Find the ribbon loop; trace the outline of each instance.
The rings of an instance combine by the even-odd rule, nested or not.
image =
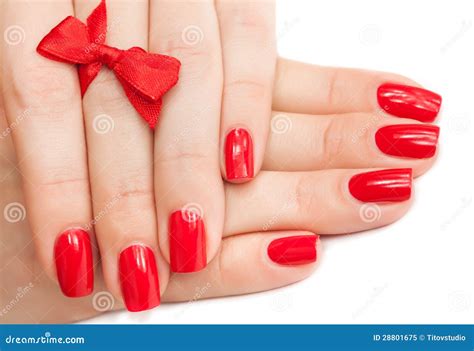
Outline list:
[[[127,50],[123,50],[106,45],[105,42],[107,23],[105,0],[101,0],[99,5],[88,18],[87,25],[70,16],[65,19],[49,32],[38,45],[37,52],[47,58],[62,62],[77,64],[81,86],[81,91],[83,95],[92,81],[97,76],[103,64],[114,71],[128,98],[137,111],[147,122],[151,128],[155,128],[161,108],[162,96],[177,83],[181,63],[176,59],[170,56],[148,53],[142,49],[135,47]]]

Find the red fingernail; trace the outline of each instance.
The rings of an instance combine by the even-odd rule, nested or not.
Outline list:
[[[301,236],[296,236],[280,238],[272,241],[267,249],[268,255],[272,261],[282,265],[300,265],[315,262],[317,258],[317,252],[316,247],[318,236],[316,235],[299,235]]]
[[[171,271],[179,273],[195,272],[204,268],[207,264],[206,247],[206,234],[204,222],[199,214],[194,211],[186,210],[179,210],[171,214],[169,225],[170,251],[170,257]]]
[[[54,253],[58,280],[63,294],[69,297],[80,297],[88,295],[93,291],[94,283],[93,258],[90,238],[87,232],[81,229],[68,229],[58,236],[55,245]]]
[[[351,194],[357,199],[364,202],[395,202],[404,201],[410,198],[411,194],[412,178],[412,170],[408,168],[409,169],[390,169],[363,173],[355,175],[349,180],[349,189]]]
[[[442,100],[441,96],[428,90],[416,87],[387,83],[382,85],[378,88],[377,95],[379,106],[388,113],[399,117],[415,119],[424,122],[431,122],[435,119],[439,112]]]
[[[225,147],[225,152],[226,174],[228,180],[244,180],[254,178],[253,142],[251,136],[247,130],[242,128],[236,128],[229,132],[226,138]]]
[[[122,295],[127,309],[132,312],[136,312],[150,309],[160,305],[160,293],[158,273],[154,254],[151,249],[143,245],[136,244],[128,247],[121,252],[119,259],[119,271]]]
[[[386,154],[395,156],[421,159],[432,157],[436,151],[439,133],[439,127],[431,125],[414,124],[412,125],[393,125],[380,128],[376,133],[375,137],[376,143],[379,149]]]

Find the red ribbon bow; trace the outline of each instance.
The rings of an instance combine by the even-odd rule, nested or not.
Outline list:
[[[37,49],[38,53],[50,59],[62,62],[78,64],[78,68],[82,97],[104,64],[113,71],[120,82],[129,100],[138,112],[148,123],[151,128],[155,128],[162,105],[162,96],[177,83],[180,65],[179,60],[169,56],[149,53],[138,47],[133,47],[127,50],[123,50],[105,45],[105,38],[107,30],[107,20],[105,0],[102,0],[98,7],[91,13],[87,20],[87,25],[72,16],[67,17],[47,34],[38,45]]]

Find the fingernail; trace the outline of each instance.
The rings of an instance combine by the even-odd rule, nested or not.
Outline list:
[[[393,125],[380,128],[376,133],[375,138],[377,146],[383,153],[394,156],[422,159],[432,157],[436,151],[439,133],[439,127],[431,125],[413,124],[414,125]]]
[[[317,253],[316,246],[319,236],[315,235],[302,235],[298,236],[294,236],[281,238],[272,241],[268,247],[267,252],[270,259],[276,263],[283,265],[300,265],[315,262],[317,258]]]
[[[122,251],[119,258],[119,271],[122,295],[127,309],[132,312],[136,312],[150,309],[160,305],[160,293],[158,273],[154,254],[151,249],[143,245],[136,244],[130,246]]]
[[[242,180],[254,178],[253,142],[251,136],[247,130],[242,128],[236,128],[229,132],[226,138],[225,147],[225,152],[226,174],[228,180]]]
[[[204,222],[199,214],[194,211],[186,210],[180,210],[172,213],[170,217],[169,227],[170,249],[170,263],[172,272],[182,273],[195,272],[205,268],[207,263],[206,250],[206,234]]]
[[[349,180],[349,189],[351,194],[357,199],[364,202],[396,202],[408,200],[411,196],[412,178],[412,170],[408,168],[409,169],[390,169],[363,173],[355,175]]]
[[[388,113],[395,116],[414,119],[424,122],[431,122],[435,119],[439,112],[442,100],[441,96],[435,93],[425,89],[404,85],[387,83],[382,85],[378,88],[377,95],[379,106]]]
[[[80,297],[88,295],[93,291],[94,283],[93,258],[90,238],[87,232],[81,229],[74,228],[67,230],[59,235],[56,241],[54,252],[58,281],[64,295],[71,297]]]

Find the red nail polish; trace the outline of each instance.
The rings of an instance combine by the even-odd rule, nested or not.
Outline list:
[[[158,273],[154,254],[151,249],[143,245],[136,244],[130,246],[122,251],[119,258],[119,271],[122,295],[127,309],[132,312],[136,312],[150,309],[160,305],[160,293]]]
[[[414,124],[412,125],[393,125],[380,128],[376,133],[375,137],[376,143],[379,149],[386,154],[395,156],[422,159],[432,157],[436,151],[439,133],[439,127],[431,125]]]
[[[318,237],[317,235],[301,235],[299,236],[295,236],[280,238],[272,241],[268,247],[267,252],[271,260],[282,265],[299,265],[311,263],[316,261],[317,257],[316,245]]]
[[[59,235],[55,244],[54,254],[58,280],[63,294],[69,297],[80,297],[88,295],[93,291],[94,283],[93,258],[90,238],[87,232],[81,229],[75,228],[66,231]]]
[[[395,202],[404,201],[410,198],[411,194],[412,176],[412,170],[408,168],[409,169],[390,169],[363,173],[355,175],[349,180],[349,189],[351,194],[357,199],[364,202]]]
[[[414,119],[424,122],[431,122],[435,119],[439,112],[442,100],[441,96],[428,90],[416,87],[387,83],[382,85],[378,88],[377,95],[379,105],[388,113],[395,116]]]
[[[244,180],[254,178],[253,142],[251,136],[247,130],[242,128],[236,128],[229,132],[226,138],[225,147],[225,152],[226,174],[228,180]]]
[[[169,225],[170,253],[170,263],[172,272],[182,273],[195,272],[203,269],[207,265],[206,246],[206,234],[204,222],[199,214],[194,211],[186,210],[179,210],[171,214]]]

